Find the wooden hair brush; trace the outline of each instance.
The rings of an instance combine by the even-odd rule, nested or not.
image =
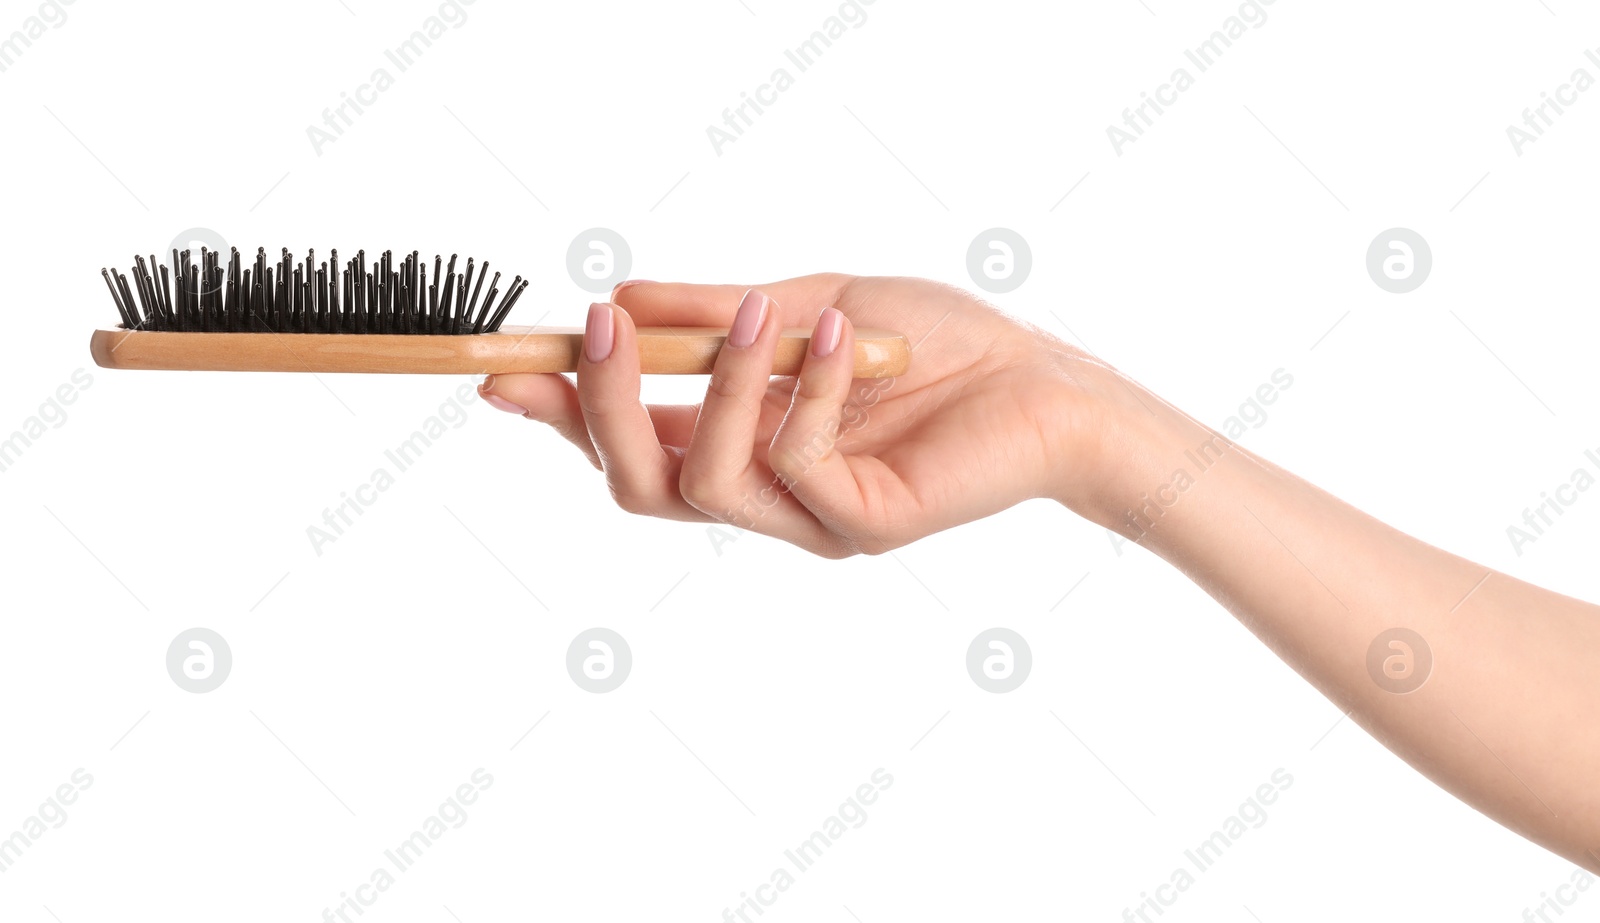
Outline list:
[[[122,320],[119,327],[95,330],[90,346],[95,363],[106,368],[176,370],[469,374],[574,372],[582,349],[582,328],[501,326],[529,283],[519,275],[501,292],[499,272],[485,285],[488,263],[477,269],[471,257],[459,273],[456,256],[435,258],[431,285],[426,265],[415,251],[397,263],[390,250],[369,267],[363,250],[340,271],[336,249],[319,267],[313,250],[298,264],[286,248],[275,262],[259,248],[253,266],[245,269],[235,247],[225,268],[218,252],[202,248],[198,263],[189,251],[173,251],[171,268],[136,256],[132,276],[101,270]],[[728,332],[724,328],[639,327],[640,368],[644,374],[709,374]],[[855,376],[881,379],[902,374],[909,363],[910,348],[903,334],[862,328],[855,333]],[[780,337],[773,375],[797,375],[809,345],[809,329],[785,329]]]

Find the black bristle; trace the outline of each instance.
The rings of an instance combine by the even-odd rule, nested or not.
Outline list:
[[[133,287],[137,294],[140,302],[147,314],[151,309],[150,294],[146,285],[145,280],[149,273],[142,257],[135,255],[135,265],[132,269],[133,275]]]
[[[340,332],[355,332],[355,313],[353,309],[353,292],[352,271],[346,270],[342,275],[342,295],[343,299]]]
[[[472,333],[483,333],[490,328],[485,323],[490,323],[490,319],[506,308],[510,301],[510,297],[517,291],[517,286],[522,284],[522,277],[519,276],[510,281],[510,285],[506,289],[506,298],[501,298],[501,306],[491,312],[490,307],[487,303],[478,314],[478,322],[472,325]]]
[[[389,249],[369,263],[364,249],[340,265],[338,251],[332,249],[327,260],[318,264],[314,248],[298,261],[286,247],[271,261],[262,247],[247,264],[237,248],[231,248],[225,262],[221,251],[201,248],[197,257],[192,251],[172,249],[170,264],[137,254],[129,275],[102,268],[102,276],[118,312],[121,329],[151,331],[264,332],[268,333],[440,335],[496,332],[529,283],[518,275],[502,294],[497,273],[485,284],[489,266],[468,258],[463,272],[457,269],[457,253],[446,259],[436,254],[431,274],[419,251],[413,250],[398,261]]]
[[[411,269],[410,264],[400,267],[400,333],[411,333],[411,297],[416,291],[411,286]]]
[[[433,314],[432,298],[436,298],[436,285],[431,290],[428,281],[428,272],[425,260],[419,269],[419,288],[418,292],[419,314],[418,320],[421,332],[426,333],[432,332]]]
[[[497,332],[518,299],[528,286],[528,280],[522,280],[520,285],[514,285],[507,298],[502,301],[502,305],[495,313],[483,332]]]
[[[458,284],[458,278],[456,272],[457,253],[452,255],[446,269],[447,274],[443,283],[442,302],[441,310],[439,316],[439,333],[451,333],[451,324],[452,308],[457,302],[455,295]]]
[[[475,261],[472,257],[469,257],[464,271],[460,278],[460,287],[458,305],[458,313],[467,309],[468,296],[472,289]],[[453,323],[451,332],[459,332]]]
[[[254,294],[252,288],[252,270],[244,269],[239,282],[238,297],[243,300],[236,303],[245,309],[229,312],[231,317],[230,330],[234,332],[246,332],[252,329],[252,324],[250,314],[254,307]]]
[[[327,332],[332,333],[343,332],[341,325],[341,319],[340,286],[337,249],[330,249],[330,255],[326,265],[326,272],[328,328]]]
[[[124,303],[133,311],[138,313],[138,308],[127,283],[126,276],[119,273],[113,274]],[[141,328],[148,328],[151,319],[145,317],[141,323]]]
[[[289,325],[292,331],[303,333],[307,332],[306,325],[307,306],[305,302],[305,295],[306,289],[303,266],[297,265],[294,270],[293,284],[289,304]]]
[[[202,268],[199,264],[191,265],[192,285],[192,309],[196,326],[203,330],[205,329],[205,314],[203,305],[205,278]]]
[[[169,268],[163,264],[160,268],[161,280],[161,297],[159,306],[161,315],[169,320],[172,315],[173,309],[172,289]]]
[[[481,332],[483,324],[490,313],[492,304],[495,296],[498,292],[498,283],[501,277],[501,273],[496,273],[490,284],[490,289],[478,314],[477,318],[469,332],[476,333]]]
[[[411,332],[411,320],[419,316],[420,293],[419,284],[419,271],[421,263],[418,251],[413,251],[409,258],[407,284],[408,298],[406,308],[408,316],[408,332]],[[426,332],[419,328],[417,332]]]
[[[171,320],[174,329],[180,331],[187,329],[187,285],[188,277],[181,264],[174,268],[174,292],[175,300]]]
[[[274,277],[275,267],[270,265],[266,267],[263,288],[263,305],[262,320],[269,331],[277,331],[281,329],[279,325],[278,288]]]
[[[123,320],[122,326],[127,329],[138,329],[141,324],[136,308],[124,302],[108,269],[102,268],[102,275]]]
[[[209,297],[209,288],[212,280],[211,265],[214,257],[206,248],[202,248],[202,257],[199,265],[196,269],[196,310],[199,317],[200,330],[208,332],[212,330]]]
[[[475,287],[470,280],[464,277],[466,284],[463,289],[464,296],[468,287],[472,287],[470,300],[464,298],[454,327],[451,332],[459,334],[463,332],[460,324],[463,314],[470,325],[472,315],[476,308],[478,297],[483,285],[483,281],[488,272],[489,265],[487,261],[479,268]],[[469,257],[469,277],[472,262]]]

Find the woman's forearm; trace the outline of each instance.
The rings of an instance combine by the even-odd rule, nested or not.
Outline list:
[[[1600,608],[1524,583],[1411,538],[1230,442],[1126,379],[1102,377],[1099,388],[1112,408],[1098,426],[1116,461],[1103,461],[1096,487],[1086,491],[1079,471],[1057,497],[1088,518],[1133,539],[1178,567],[1235,614],[1252,632],[1390,749],[1454,794],[1513,830],[1595,872],[1600,868],[1600,660]]]

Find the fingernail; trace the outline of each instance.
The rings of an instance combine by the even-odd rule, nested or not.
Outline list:
[[[503,398],[492,394],[483,394],[482,396],[489,405],[499,410],[524,416],[528,413],[526,409]]]
[[[613,290],[613,297],[620,293],[625,289],[629,287],[641,284],[650,284],[653,280],[636,279],[624,281],[615,286]]]
[[[748,347],[755,342],[766,317],[769,300],[764,294],[754,289],[750,289],[743,296],[727,338],[728,345],[738,348]]]
[[[584,341],[586,358],[592,363],[603,362],[611,354],[614,338],[614,317],[611,309],[607,304],[596,303],[591,305],[587,319]]]
[[[843,314],[835,308],[829,307],[822,312],[812,338],[812,353],[818,358],[825,358],[832,354],[839,344],[843,328]]]

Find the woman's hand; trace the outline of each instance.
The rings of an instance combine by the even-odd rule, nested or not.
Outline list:
[[[576,387],[561,375],[497,375],[483,386],[489,402],[552,424],[603,469],[617,502],[633,512],[679,519],[721,521],[779,537],[825,556],[884,551],[1032,497],[1050,496],[1102,525],[1117,529],[1183,570],[1374,736],[1445,787],[1498,821],[1593,871],[1600,871],[1600,802],[1592,785],[1600,755],[1595,677],[1600,671],[1600,608],[1501,575],[1404,535],[1249,452],[1093,359],[944,285],[917,280],[812,276],[754,289],[645,283],[628,285],[591,311]],[[652,326],[732,326],[701,407],[642,406],[632,314]],[[908,374],[881,382],[852,379],[852,322],[903,331],[915,346]],[[813,349],[796,379],[769,377],[779,328],[814,324]],[[1398,653],[1413,657],[1402,676],[1386,665]]]
[[[925,280],[816,275],[755,287],[626,282],[613,293],[614,305],[596,304],[590,309],[576,385],[563,375],[495,375],[480,390],[493,406],[550,424],[602,469],[616,503],[629,512],[679,520],[721,522],[781,538],[822,556],[877,554],[1034,497],[1054,496],[1079,509],[1061,483],[1097,484],[1099,403],[1107,369],[1052,337],[1013,321],[961,291]],[[635,319],[642,326],[729,327],[701,406],[641,405]],[[856,324],[902,331],[914,348],[908,373],[892,380],[852,379]],[[777,339],[783,327],[813,327],[812,346],[797,377],[771,377]]]

